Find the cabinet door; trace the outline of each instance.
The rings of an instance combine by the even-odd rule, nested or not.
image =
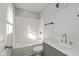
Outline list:
[[[56,49],[52,47],[45,43],[44,44],[44,55],[47,56],[67,56]]]
[[[44,43],[44,55],[47,56],[57,56],[57,55],[51,47]]]

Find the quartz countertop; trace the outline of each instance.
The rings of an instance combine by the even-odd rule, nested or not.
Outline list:
[[[70,46],[66,46],[62,44],[61,45],[59,41],[57,41],[45,40],[44,42],[51,46],[55,48],[61,52],[69,56],[79,56],[79,46],[74,44]]]

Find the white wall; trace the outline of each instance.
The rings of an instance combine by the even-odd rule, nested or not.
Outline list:
[[[39,30],[39,20],[37,19],[37,15],[32,13],[30,13],[26,11],[26,12],[22,10],[17,10],[19,9],[16,10],[15,8],[15,47],[17,48],[19,45],[20,47],[25,45],[26,45],[26,46],[30,44],[35,44],[40,42],[38,41],[39,39],[38,40]],[[28,25],[30,25],[31,26],[33,31],[35,32],[36,40],[30,39],[29,40],[28,33]],[[21,45],[22,46],[20,46],[20,45]]]
[[[45,17],[45,23],[52,22],[53,20],[54,24],[52,25],[45,26],[45,39],[49,39],[47,40],[51,39],[52,41],[57,39],[58,41],[58,39],[61,40],[62,38],[62,36],[65,32],[68,36],[68,40],[70,41],[79,42],[79,17],[77,17],[77,14],[79,14],[79,4],[68,4],[68,6],[63,7],[63,6],[59,8],[57,8],[56,9],[55,4],[49,4],[45,9],[44,11],[40,13],[41,18],[42,17]],[[52,21],[51,19],[52,17]]]
[[[55,18],[53,17],[56,15],[56,11],[55,4],[48,4],[48,6],[41,12],[39,16],[42,17],[44,17],[44,20],[45,24],[48,23],[52,22],[51,18]],[[47,25],[49,26],[44,26],[44,33],[45,37],[43,38],[48,39],[54,39],[54,25]],[[54,20],[55,19],[53,19],[53,20]]]

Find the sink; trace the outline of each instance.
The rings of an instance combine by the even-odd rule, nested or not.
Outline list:
[[[58,44],[66,48],[71,48],[73,46],[65,43],[63,43],[60,41],[53,41],[52,43],[52,41],[49,43],[54,44]]]

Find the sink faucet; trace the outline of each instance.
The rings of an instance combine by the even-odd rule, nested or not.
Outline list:
[[[63,34],[63,38],[65,38],[65,43],[67,43],[67,34]]]

